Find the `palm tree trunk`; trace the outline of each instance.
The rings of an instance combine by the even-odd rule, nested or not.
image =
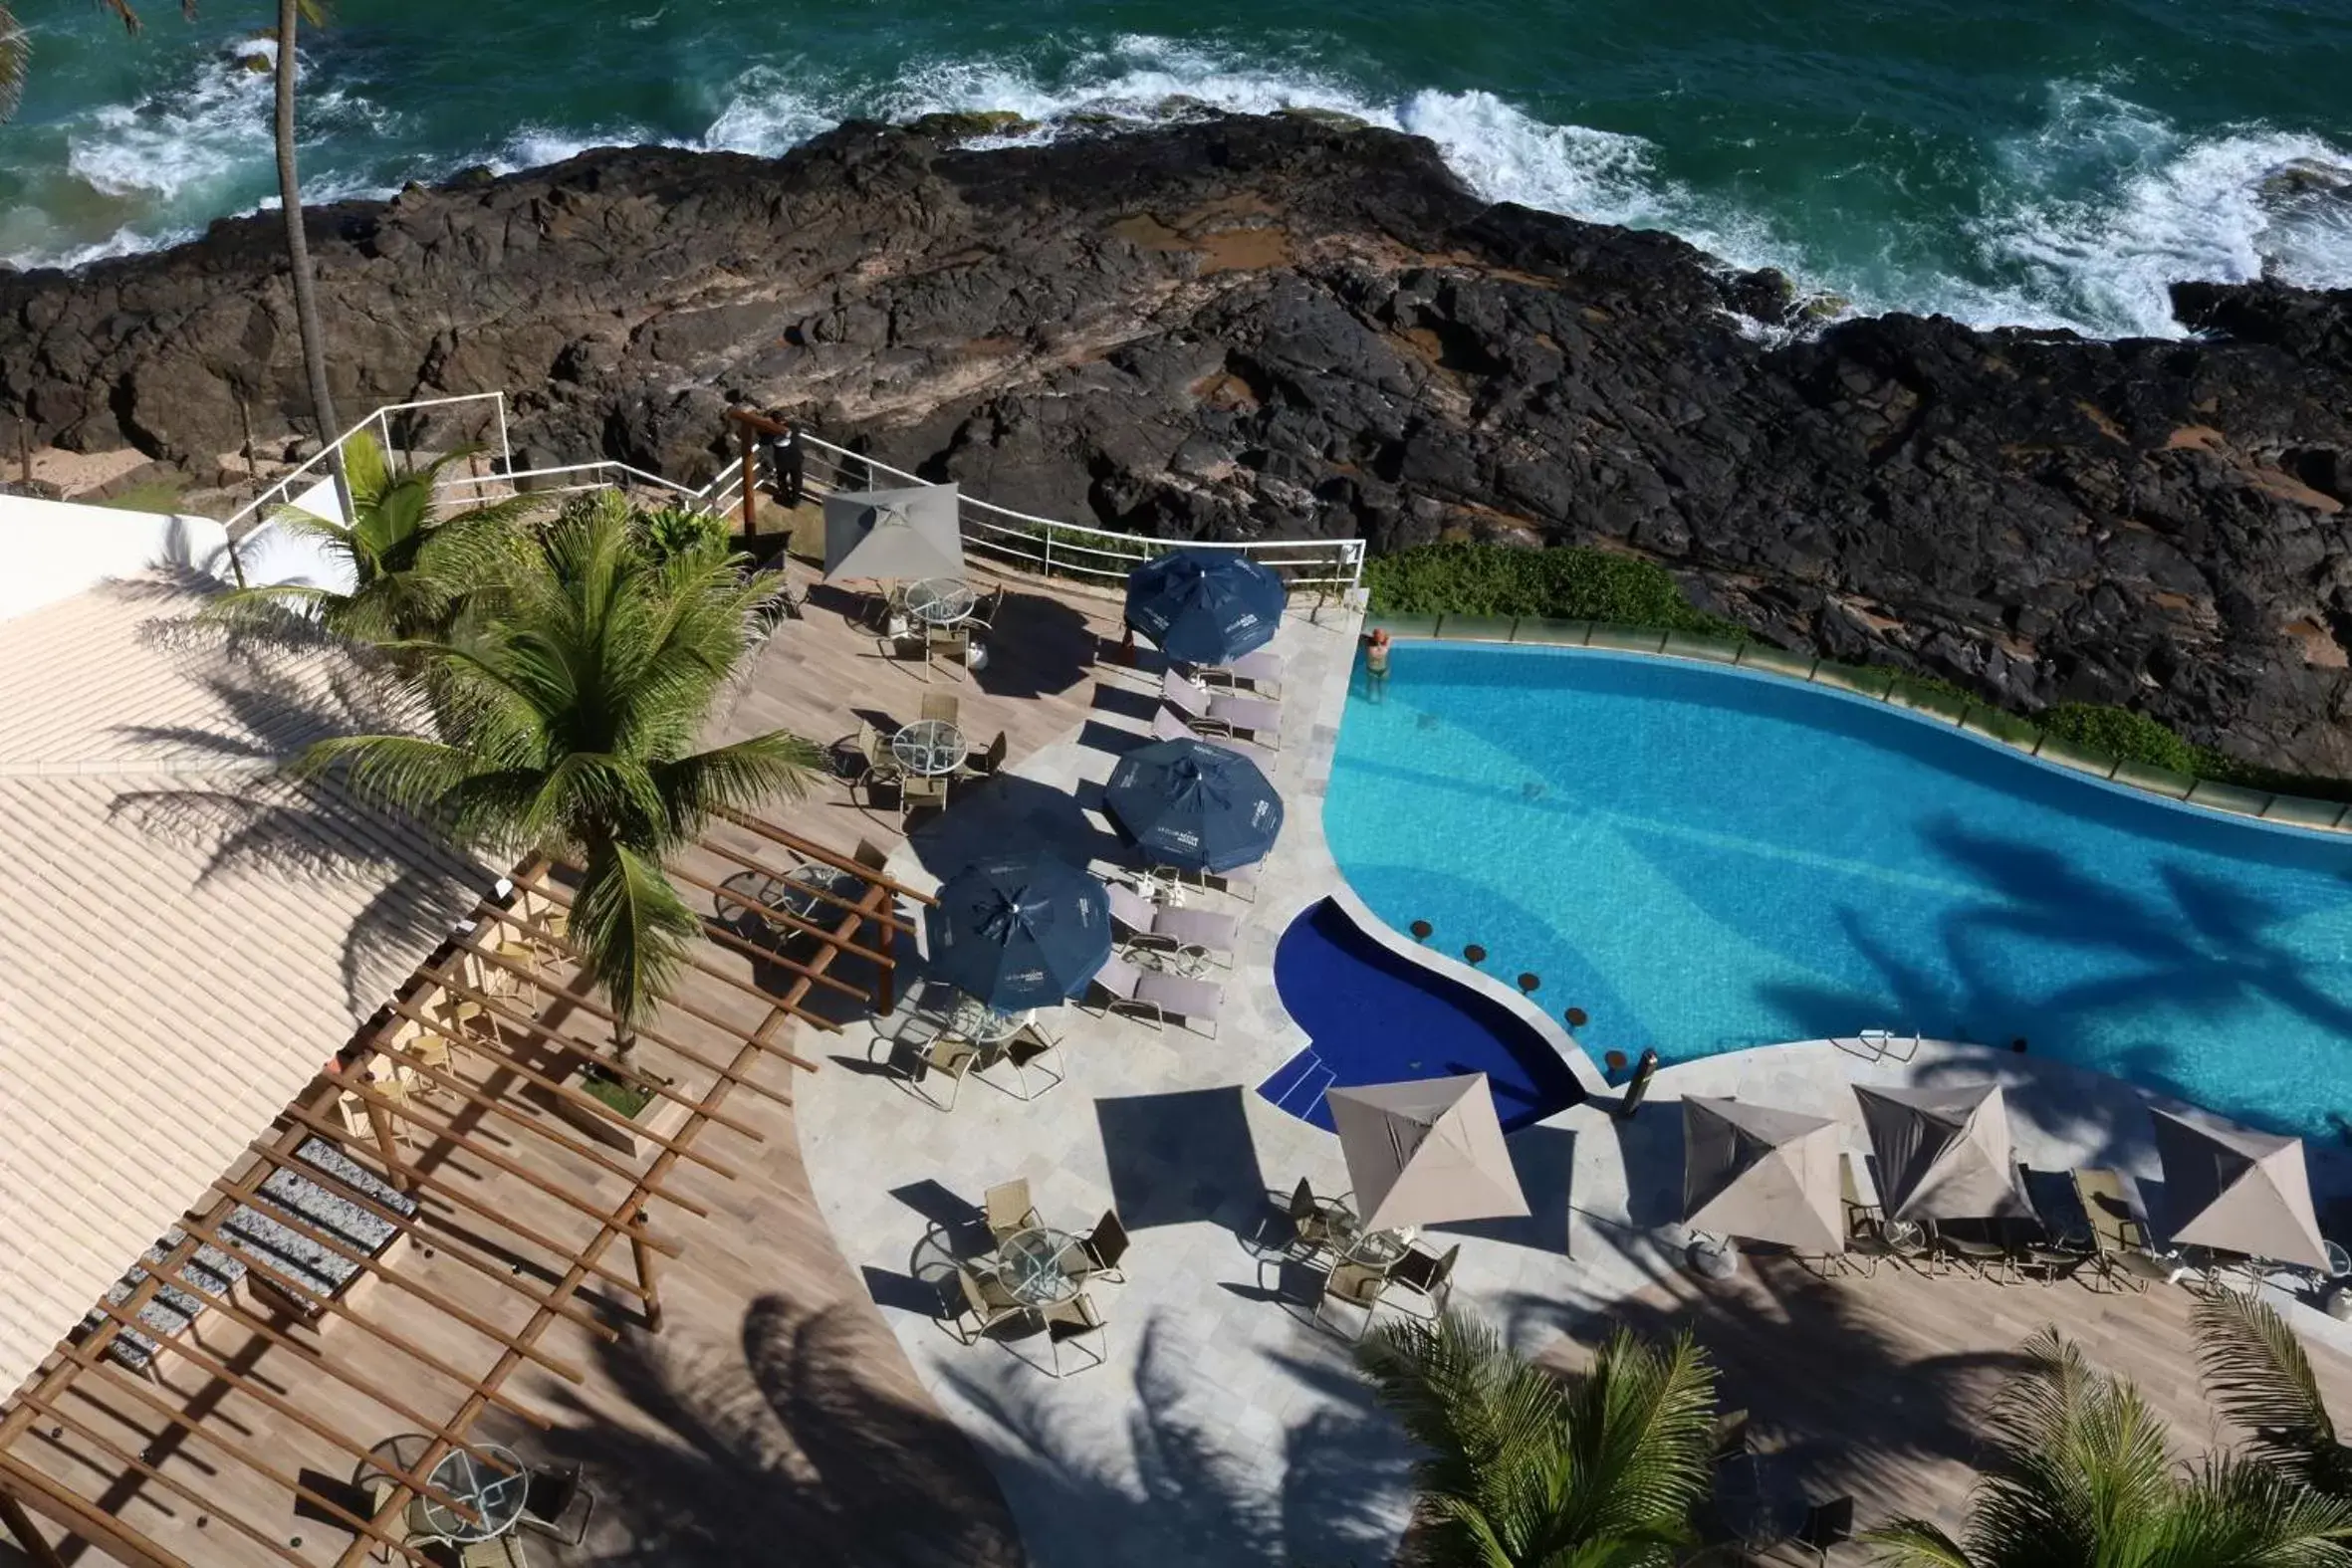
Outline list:
[[[278,0],[277,60],[274,69],[274,138],[297,320],[313,405],[323,444],[333,441],[342,428],[334,410],[328,377],[325,336],[318,313],[300,191],[295,140],[295,97],[297,34],[302,0]],[[341,461],[330,458],[348,523],[350,519],[350,500],[343,486]]]

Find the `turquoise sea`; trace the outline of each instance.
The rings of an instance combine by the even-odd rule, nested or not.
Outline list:
[[[2280,275],[2312,286],[2352,286],[2352,0],[1361,0],[1345,6],[1272,6],[1236,0],[928,0],[919,6],[862,0],[333,0],[332,23],[304,45],[307,189],[321,197],[379,192],[476,163],[525,167],[594,144],[642,140],[777,153],[851,114],[903,116],[938,109],[1014,109],[1047,123],[1076,111],[1150,117],[1190,101],[1242,109],[1321,105],[1428,135],[1482,192],[1604,221],[1669,228],[1742,265],[1775,264],[1865,310],[1941,311],[1977,323],[2069,326],[2089,334],[2171,333],[2163,289],[2173,279]],[[172,0],[145,0],[148,28],[133,42],[85,0],[15,0],[37,50],[25,107],[0,132],[0,260],[63,263],[166,243],[269,198],[268,82],[236,61],[276,9],[257,0],[208,0],[190,25]]]

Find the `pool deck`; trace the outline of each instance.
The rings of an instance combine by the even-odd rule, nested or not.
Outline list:
[[[1314,1323],[1314,1276],[1256,1245],[1276,1200],[1303,1176],[1325,1195],[1347,1186],[1336,1141],[1265,1103],[1255,1086],[1306,1041],[1276,997],[1271,956],[1287,923],[1315,899],[1344,891],[1321,832],[1320,810],[1355,646],[1352,624],[1289,620],[1277,644],[1293,670],[1274,776],[1291,811],[1254,903],[1206,897],[1242,919],[1241,947],[1217,1036],[1062,1009],[1061,1084],[1027,1102],[984,1080],[967,1081],[952,1112],[931,1109],[895,1065],[924,1030],[910,1009],[825,1042],[835,1059],[804,1085],[799,1127],[819,1209],[933,1400],[973,1441],[1001,1484],[1034,1565],[1387,1561],[1409,1513],[1408,1453],[1351,1370],[1349,1340]],[[1839,1118],[1860,1147],[1851,1084],[1999,1078],[2009,1088],[2019,1158],[2039,1170],[2094,1163],[2154,1176],[2143,1092],[2039,1057],[1931,1040],[1909,1064],[1867,1061],[1835,1042],[1815,1041],[1720,1055],[1661,1072],[1645,1109],[1623,1124],[1580,1049],[1568,1059],[1597,1097],[1514,1136],[1511,1145],[1534,1213],[1526,1220],[1437,1228],[1433,1240],[1463,1243],[1455,1301],[1507,1325],[1523,1349],[1572,1364],[1609,1319],[1656,1329],[1690,1323],[1724,1366],[1725,1406],[1746,1408],[1793,1496],[1854,1492],[1864,1526],[1904,1511],[1956,1523],[1966,1494],[1984,1400],[2033,1329],[2053,1323],[2102,1364],[2136,1379],[2189,1453],[2222,1433],[2196,1388],[2184,1290],[2122,1296],[1880,1271],[1826,1282],[1768,1259],[1722,1285],[1693,1278],[1672,1243],[1680,1183],[1679,1096],[1723,1092]],[[1107,1365],[1055,1380],[1041,1340],[959,1344],[935,1307],[952,1259],[985,1250],[984,1191],[1023,1177],[1048,1224],[1079,1232],[1114,1206],[1134,1237],[1123,1282],[1092,1287],[1108,1320]],[[1098,809],[1101,781],[1151,721],[1152,677],[1104,667],[1088,715],[915,833],[891,865],[923,887],[985,849],[1022,841],[1086,861],[1119,854]],[[2338,1325],[2298,1309],[2327,1390],[2352,1410],[2352,1363]],[[1440,959],[1440,967],[1532,1013],[1511,986]]]

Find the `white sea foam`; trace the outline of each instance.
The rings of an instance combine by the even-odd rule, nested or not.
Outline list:
[[[980,142],[1048,139],[1073,123],[1158,120],[1198,108],[1249,112],[1319,108],[1427,137],[1478,193],[1601,222],[1671,230],[1737,267],[1776,266],[1808,287],[1844,295],[1856,311],[1940,312],[1982,326],[2065,327],[2096,336],[2175,335],[2166,286],[2183,278],[2244,280],[2268,273],[2310,287],[2352,287],[2352,191],[2269,189],[2282,165],[2352,169],[2352,154],[2321,139],[2250,125],[2193,137],[2104,84],[2058,83],[2040,126],[1991,147],[1977,216],[1960,224],[1936,214],[1910,234],[1890,229],[1881,255],[1839,254],[1837,238],[1789,232],[1790,217],[1756,210],[1665,177],[1653,146],[1637,136],[1542,120],[1492,93],[1425,90],[1384,98],[1303,50],[1237,49],[1128,34],[1046,69],[1018,60],[918,59],[886,81],[858,80],[802,65],[752,64],[724,91],[705,130],[683,143],[776,156],[853,115],[899,120],[934,112],[1012,110],[1036,127]],[[89,114],[70,127],[69,173],[97,199],[76,234],[0,221],[0,243],[18,248],[17,264],[74,263],[180,240],[209,216],[259,199],[270,159],[267,77],[215,57],[182,89]],[[591,146],[656,141],[648,126],[618,121],[587,128],[526,124],[459,157],[417,156],[403,173],[429,179],[478,163],[503,172],[560,161]],[[306,139],[362,130],[379,146],[397,139],[397,112],[347,89],[306,101]],[[387,194],[384,165],[347,171],[315,158],[307,190],[317,199]],[[126,223],[117,206],[145,211]]]

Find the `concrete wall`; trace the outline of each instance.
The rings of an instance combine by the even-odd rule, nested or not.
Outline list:
[[[13,617],[85,591],[105,580],[142,574],[156,568],[192,569],[228,582],[225,530],[214,520],[0,495],[0,620]],[[348,589],[351,575],[341,562],[322,555],[314,545],[268,528],[249,545],[245,559],[249,582],[302,583]]]

